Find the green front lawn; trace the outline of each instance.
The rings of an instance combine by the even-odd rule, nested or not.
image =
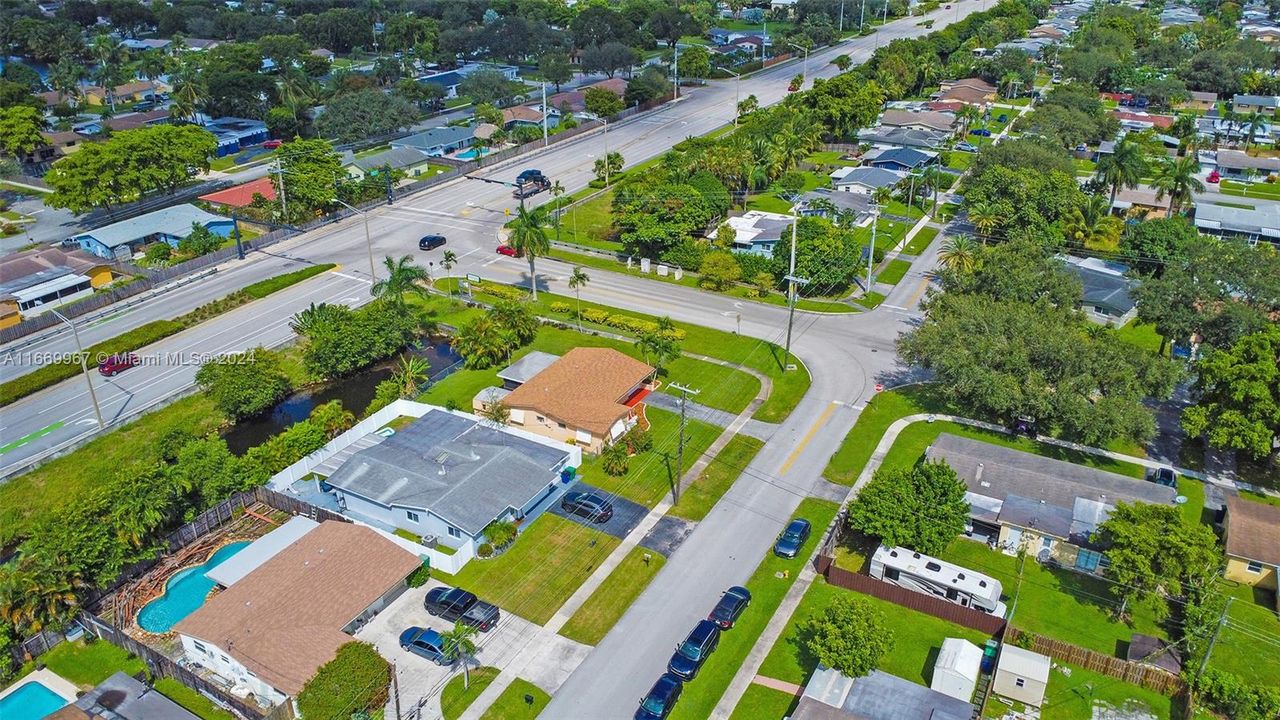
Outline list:
[[[550,701],[550,695],[530,682],[517,677],[499,696],[481,717],[481,720],[534,720]],[[533,703],[526,702],[526,696],[532,697]]]
[[[1114,708],[1124,707],[1134,712],[1146,711],[1160,720],[1171,720],[1182,715],[1174,712],[1179,706],[1174,699],[1132,684],[1076,666],[1064,666],[1071,671],[1069,676],[1064,673],[1064,667],[1056,664],[1051,671],[1041,715],[1042,720],[1086,720],[1097,715],[1094,707],[1105,705]]]
[[[946,167],[956,170],[964,171],[968,169],[972,163],[975,153],[955,150],[948,153],[946,163]]]
[[[598,644],[663,566],[665,558],[659,553],[637,546],[631,550],[628,554],[562,628],[560,634],[573,640],[589,645]]]
[[[529,524],[506,552],[489,560],[473,559],[453,578],[455,584],[473,592],[482,598],[539,625],[545,624],[599,564],[619,543],[618,539],[585,525],[546,513]]]
[[[932,226],[925,226],[900,250],[901,254],[916,256],[921,255],[931,243],[940,231],[940,229]]]
[[[615,231],[612,215],[613,190],[609,190],[592,199],[569,208],[561,215],[559,235],[560,241],[613,252],[621,251],[621,245],[612,239]],[[554,238],[554,231],[547,234]]]
[[[1145,324],[1135,318],[1123,326],[1116,329],[1116,336],[1125,342],[1147,350],[1154,354],[1159,352],[1163,341],[1153,325]]]
[[[703,519],[737,479],[764,445],[762,441],[747,435],[735,435],[705,468],[694,483],[682,490],[680,501],[669,510],[669,514],[695,521]]]
[[[441,709],[445,720],[457,720],[471,704],[496,678],[501,671],[496,667],[479,667],[469,670],[469,684],[461,668],[445,685],[441,693]]]
[[[840,598],[853,594],[865,599],[883,613],[886,625],[893,632],[893,650],[881,658],[878,668],[883,671],[925,686],[930,682],[935,649],[940,649],[944,638],[955,637],[966,639],[981,647],[989,637],[980,632],[876,598],[831,585],[820,577],[815,580],[761,666],[758,674],[803,686],[818,662],[802,645],[798,628],[807,618],[820,613]]]
[[[786,693],[756,684],[752,684],[748,687],[731,715],[729,720],[781,720],[789,715],[797,703],[798,699]]]
[[[685,684],[682,696],[671,715],[672,720],[702,720],[709,716],[761,634],[804,565],[825,528],[838,510],[838,504],[813,498],[805,498],[793,513],[793,517],[803,517],[811,521],[815,531],[795,559],[783,559],[769,552],[744,586],[752,593],[752,602],[731,630],[722,635],[719,647],[706,663],[695,680]]]
[[[881,304],[886,298],[883,294],[872,291],[864,294],[856,299],[857,303],[868,310],[873,309]]]
[[[846,153],[839,151],[818,151],[806,158],[806,161],[815,165],[830,165],[851,166],[855,167],[860,165],[860,161],[856,159],[849,159],[845,158]]]
[[[166,696],[203,720],[235,720],[235,716],[219,707],[204,695],[182,684],[175,679],[166,677],[159,679],[155,682],[155,690]]]
[[[102,682],[119,670],[131,675],[136,675],[146,669],[142,660],[110,642],[95,639],[91,643],[84,640],[62,643],[39,657],[39,661],[55,673],[86,690]]]
[[[1231,625],[1222,628],[1208,666],[1238,674],[1246,682],[1280,687],[1280,653],[1262,651],[1257,636],[1280,637],[1280,617],[1276,613],[1276,596],[1271,590],[1257,589],[1224,579],[1219,581],[1219,589],[1233,598],[1228,612]],[[1242,632],[1239,627],[1249,628]]]
[[[910,270],[911,264],[908,260],[895,259],[887,263],[884,267],[875,277],[877,282],[891,285],[895,285],[902,280],[906,273]]]
[[[609,493],[615,493],[647,507],[653,507],[673,489],[679,433],[679,414],[649,407],[644,411],[651,424],[652,450],[631,458],[627,473],[619,478],[605,473],[599,456],[585,456],[579,472],[585,481]],[[698,420],[688,419],[686,426],[682,474],[689,469],[720,434],[723,429]]]
[[[950,412],[947,405],[941,398],[937,385],[923,384],[907,386],[877,394],[861,412],[855,425],[847,435],[823,472],[824,478],[835,483],[848,486],[855,482],[873,453],[876,446],[893,422],[905,416],[916,414]]]
[[[1220,184],[1220,188],[1223,194],[1244,197],[1263,197],[1273,199],[1280,199],[1280,184],[1261,182],[1244,183],[1240,181],[1223,179]]]

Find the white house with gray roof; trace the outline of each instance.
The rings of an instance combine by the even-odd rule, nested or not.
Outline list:
[[[443,156],[451,152],[469,147],[474,142],[475,134],[473,127],[436,127],[401,139],[390,141],[391,148],[412,148],[420,151],[429,156]]]
[[[1132,290],[1138,285],[1138,281],[1125,275],[1130,269],[1126,264],[1094,258],[1084,258],[1072,256],[1063,256],[1068,268],[1082,281],[1083,291],[1080,308],[1090,321],[1100,324],[1112,324],[1122,327],[1136,316],[1136,302],[1132,296]]]
[[[1243,238],[1253,244],[1263,240],[1273,243],[1280,243],[1280,206],[1273,203],[1264,203],[1252,209],[1226,206],[1203,202],[1196,205],[1194,224],[1202,234],[1224,237],[1236,237]]]
[[[103,258],[128,257],[146,245],[156,242],[164,242],[176,248],[180,241],[190,235],[195,225],[203,226],[220,237],[229,237],[234,228],[234,220],[207,212],[191,204],[182,204],[145,214],[72,236],[69,241],[86,251]]]
[[[581,449],[513,428],[496,428],[473,415],[432,407],[418,419],[386,438],[380,436],[346,458],[325,480],[343,513],[378,527],[404,530],[471,554],[485,541],[484,529],[493,521],[530,522],[558,500],[561,494],[577,480],[576,470],[581,464]]]
[[[904,179],[905,175],[885,168],[865,166],[861,167],[840,167],[829,174],[835,191],[871,195],[876,190],[883,187],[892,188]]]
[[[418,178],[429,172],[430,156],[415,147],[401,146],[363,157],[352,156],[344,161],[343,168],[350,179],[359,180],[370,174],[376,175],[386,169],[402,171],[409,178]]]

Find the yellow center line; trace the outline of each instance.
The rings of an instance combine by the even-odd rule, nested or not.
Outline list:
[[[914,310],[918,301],[928,287],[930,281],[927,277],[922,280],[918,289],[911,296],[905,306],[907,310]]]
[[[781,467],[779,473],[780,476],[786,475],[798,457],[812,440],[817,433],[826,422],[839,403],[833,401],[825,409],[803,437]]]

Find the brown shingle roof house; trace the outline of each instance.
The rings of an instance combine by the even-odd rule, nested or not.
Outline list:
[[[637,420],[637,406],[650,389],[649,384],[655,372],[653,367],[613,349],[605,348],[579,347],[571,350],[506,395],[502,402],[513,411],[512,424],[533,432],[576,443],[594,451],[626,430]]]
[[[322,665],[333,659],[338,648],[354,639],[342,631],[360,615],[380,610],[405,588],[405,577],[422,563],[417,557],[365,526],[332,520],[323,522],[223,591],[215,595],[175,627],[188,658],[234,683],[233,694],[253,694],[276,703],[297,694]]]
[[[952,114],[931,111],[917,112],[912,112],[900,110],[887,110],[881,117],[879,124],[884,127],[904,127],[944,131],[950,131],[956,123],[956,117]]]
[[[1277,576],[1280,571],[1280,507],[1253,501],[1237,496],[1227,498],[1227,510],[1224,522],[1226,565],[1224,572],[1225,578],[1251,586],[1277,591]],[[1276,608],[1280,611],[1280,598]]]

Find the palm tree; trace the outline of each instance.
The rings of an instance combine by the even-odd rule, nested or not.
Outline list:
[[[155,100],[156,79],[166,74],[168,63],[166,56],[160,50],[148,50],[141,55],[137,66],[138,74],[149,82],[151,99]]]
[[[1081,205],[1071,209],[1064,220],[1063,229],[1068,240],[1075,246],[1093,249],[1111,244],[1118,237],[1121,221],[1109,214],[1110,205],[1105,197],[1098,195],[1092,195]]]
[[[1119,187],[1132,189],[1138,186],[1148,171],[1148,164],[1142,146],[1126,137],[1115,145],[1113,153],[1103,156],[1099,161],[1097,167],[1097,176],[1111,188],[1110,200],[1113,206]]]
[[[981,113],[977,107],[967,104],[958,111],[957,115],[962,123],[962,135],[967,135],[970,127],[973,122],[980,119]]]
[[[385,257],[383,262],[387,272],[387,277],[376,282],[371,287],[371,294],[376,298],[386,301],[395,307],[403,307],[405,293],[425,295],[426,289],[418,283],[430,281],[430,277],[427,269],[413,263],[413,256],[405,255],[396,260],[389,256]]]
[[[560,233],[562,209],[557,202],[556,207],[552,216],[556,237],[556,241],[560,243],[561,237]],[[555,202],[565,193],[565,189],[559,180],[554,181],[549,190],[551,196]]]
[[[931,165],[923,171],[920,182],[923,186],[932,190],[932,209],[930,215],[936,216],[939,196],[941,185],[951,177],[948,173],[944,173],[938,165]]]
[[[646,362],[650,362],[659,372],[663,365],[680,355],[681,351],[679,345],[674,338],[669,318],[664,318],[668,324],[664,325],[660,320],[657,330],[645,332],[640,335],[636,344],[646,358]]]
[[[978,246],[968,235],[954,236],[947,239],[939,253],[938,258],[940,264],[947,269],[968,273],[973,271],[978,263]]]
[[[458,258],[455,252],[451,250],[445,250],[442,256],[441,265],[444,269],[445,273],[445,277],[450,277],[451,270],[458,263]],[[453,286],[449,284],[449,296],[453,295]]]
[[[520,206],[516,219],[512,222],[508,243],[528,260],[533,301],[537,301],[537,287],[535,263],[536,257],[548,255],[550,248],[550,242],[544,229],[545,211],[541,208],[528,208]]]
[[[62,57],[50,68],[49,85],[58,93],[59,99],[68,98],[72,100],[73,106],[77,104],[82,92],[80,84],[88,74],[83,66],[70,57]]]
[[[1170,206],[1167,217],[1171,218],[1175,212],[1193,199],[1195,193],[1204,192],[1204,184],[1195,176],[1200,168],[1199,160],[1194,156],[1189,155],[1181,158],[1167,160],[1156,166],[1151,185],[1157,190],[1156,199],[1170,198]]]
[[[1227,126],[1229,139],[1239,127],[1242,121],[1242,117],[1236,110],[1232,109],[1227,111],[1221,116]]]
[[[1006,73],[1001,79],[1001,84],[1006,90],[1006,99],[1012,99],[1013,95],[1013,87],[1021,85],[1021,77],[1018,73],[1010,71]]]
[[[89,50],[91,55],[99,64],[93,71],[95,81],[102,87],[109,107],[114,111],[115,107],[114,88],[119,84],[122,78],[120,45],[108,35],[101,34],[94,37],[90,44]]]
[[[940,61],[936,55],[929,55],[920,61],[919,70],[919,86],[922,88],[933,84],[941,74],[943,69]]]
[[[323,302],[319,304],[312,302],[309,307],[295,314],[290,322],[290,327],[297,335],[308,335],[318,328],[332,323],[350,312],[349,307],[342,305],[331,305]]]
[[[469,688],[469,665],[473,660],[477,648],[473,638],[477,632],[477,628],[458,620],[452,629],[440,633],[446,654],[454,657],[461,661],[464,677],[464,689]]]
[[[400,397],[408,399],[416,395],[421,384],[428,379],[430,365],[427,360],[413,355],[401,355],[399,364],[391,377],[400,388]]]
[[[887,186],[882,186],[874,189],[871,194],[874,202],[879,205],[885,205],[892,197],[892,189]]]
[[[1247,116],[1242,129],[1246,131],[1245,142],[1245,151],[1247,151],[1251,141],[1257,134],[1261,134],[1265,135],[1268,129],[1268,119],[1262,112],[1255,110]]]
[[[970,221],[978,231],[984,245],[993,232],[1000,224],[1001,218],[994,207],[987,203],[978,202],[968,207],[967,213]]]
[[[514,343],[510,333],[502,328],[489,315],[484,315],[464,325],[451,337],[450,344],[457,353],[462,356],[466,367],[470,369],[485,369],[504,359]]]
[[[589,283],[590,279],[580,266],[575,266],[572,271],[568,281],[568,287],[575,292],[577,300],[577,313],[579,331],[582,331],[581,320],[581,311],[580,290]]]
[[[205,90],[199,68],[194,63],[179,60],[171,74],[173,91],[171,97],[171,113],[174,117],[189,120],[194,120],[197,112],[205,97]]]

